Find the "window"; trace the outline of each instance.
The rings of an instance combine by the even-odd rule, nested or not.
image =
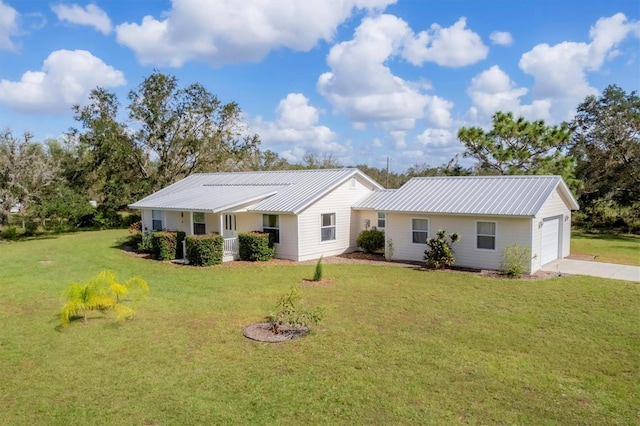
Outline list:
[[[352,190],[356,189],[356,181],[355,177],[352,177],[350,180],[350,189]]]
[[[479,249],[491,250],[495,250],[496,234],[496,222],[476,222],[476,248]]]
[[[336,213],[327,213],[321,215],[321,241],[328,241],[336,239]]]
[[[196,235],[201,235],[206,234],[205,213],[203,212],[193,212],[193,234]]]
[[[163,229],[162,216],[162,212],[159,210],[152,210],[152,230],[161,230]]]
[[[263,232],[271,234],[273,239],[273,243],[279,243],[279,215],[273,215],[263,214]]]
[[[383,212],[377,212],[377,228],[379,228],[384,229],[386,224],[386,214]]]
[[[412,223],[412,242],[418,244],[426,244],[428,235],[428,219],[417,219],[413,218],[415,219],[411,219]]]

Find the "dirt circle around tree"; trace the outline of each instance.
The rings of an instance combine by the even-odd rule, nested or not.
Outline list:
[[[272,329],[270,323],[266,322],[263,322],[252,324],[244,328],[243,333],[244,336],[252,340],[269,343],[277,343],[287,341],[304,336],[309,333],[309,328],[304,326],[293,327],[285,324],[285,325],[280,326],[280,332],[276,334]]]

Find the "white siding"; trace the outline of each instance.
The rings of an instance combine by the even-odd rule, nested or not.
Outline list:
[[[279,215],[280,239],[280,243],[275,245],[276,250],[275,255],[276,258],[293,260],[297,260],[298,254],[298,223],[296,215],[286,214]]]
[[[393,239],[393,260],[404,260],[423,261],[426,245],[412,243],[411,218],[429,218],[429,238],[434,238],[438,229],[444,229],[448,233],[457,232],[461,237],[459,241],[452,245],[456,260],[455,266],[483,269],[499,269],[502,258],[502,251],[506,246],[514,244],[527,247],[531,238],[530,218],[513,218],[462,216],[432,215],[401,213],[387,213],[387,239]],[[496,250],[482,250],[476,249],[476,221],[485,221],[496,222]]]
[[[343,253],[355,249],[355,239],[357,235],[353,236],[354,230],[358,228],[352,222],[352,214],[351,205],[370,192],[369,185],[357,178],[355,188],[351,188],[351,182],[347,181],[310,206],[298,215],[299,247],[297,261],[316,259],[322,256],[329,256]],[[336,213],[336,239],[332,241],[326,241],[322,242],[320,229],[321,217],[325,213]]]
[[[546,200],[533,221],[532,228],[532,260],[531,269],[533,273],[537,271],[541,268],[542,228],[538,225],[546,218],[560,216],[560,224],[561,230],[560,234],[561,242],[560,240],[561,248],[560,257],[567,257],[570,253],[571,225],[571,211],[568,206],[567,200],[564,199],[557,187]]]

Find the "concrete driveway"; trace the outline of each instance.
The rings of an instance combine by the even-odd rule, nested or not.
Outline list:
[[[542,270],[556,273],[572,275],[584,275],[622,280],[640,282],[640,267],[636,266],[624,265],[589,261],[569,259],[559,259],[542,266]]]

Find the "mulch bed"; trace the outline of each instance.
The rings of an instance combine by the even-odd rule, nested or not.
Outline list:
[[[334,284],[334,281],[330,279],[326,278],[319,280],[316,281],[311,279],[303,279],[301,283],[302,286],[314,287],[325,286],[329,286]]]
[[[293,327],[285,325],[280,327],[280,333],[274,334],[269,323],[264,322],[250,325],[244,328],[243,335],[248,338],[256,341],[270,343],[276,343],[291,340],[295,338],[301,337],[309,333],[309,328],[301,326],[299,327]]]

